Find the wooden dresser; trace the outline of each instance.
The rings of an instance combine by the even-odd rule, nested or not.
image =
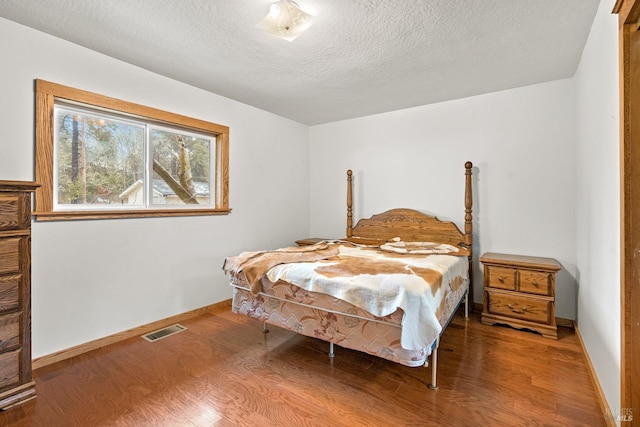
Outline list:
[[[36,397],[35,384],[32,379],[31,330],[31,194],[39,186],[33,182],[11,181],[0,181],[0,411]]]
[[[484,266],[484,291],[483,310],[481,318],[482,323],[489,324],[505,324],[515,328],[532,330],[540,333],[546,337],[557,339],[557,328],[555,316],[555,275],[561,268],[556,259],[504,254],[486,253],[480,259]]]

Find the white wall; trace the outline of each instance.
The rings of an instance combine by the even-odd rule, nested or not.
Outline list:
[[[573,320],[576,313],[576,283],[574,211],[574,155],[576,147],[573,81],[569,79],[426,106],[312,127],[310,131],[311,234],[315,236],[344,237],[346,220],[346,169],[354,169],[354,220],[395,207],[410,207],[455,222],[462,230],[464,218],[464,161],[474,162],[474,222],[476,271],[474,289],[476,303],[482,300],[482,279],[476,259],[486,251],[554,257],[564,266],[557,280],[557,316]]]
[[[34,176],[34,79],[38,78],[230,126],[230,205],[233,210],[228,216],[52,222],[34,223],[32,233],[33,356],[38,357],[134,327],[230,298],[231,291],[221,270],[223,258],[248,249],[273,248],[291,244],[308,233],[308,127],[300,124],[160,76],[0,18],[0,54],[2,58],[2,78],[0,84],[0,180],[32,180]]]
[[[617,15],[611,14],[615,0],[603,0],[597,14],[575,78],[578,143],[576,169],[576,188],[577,192],[575,209],[577,245],[577,266],[579,279],[578,310],[578,326],[591,360],[611,409],[618,411],[620,407],[620,197],[618,49]]]

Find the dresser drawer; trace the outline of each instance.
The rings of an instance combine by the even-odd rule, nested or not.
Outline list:
[[[520,269],[519,272],[519,292],[542,295],[551,295],[552,276],[550,273],[541,271],[524,270]]]
[[[496,314],[538,323],[547,324],[552,324],[550,315],[553,311],[551,308],[553,301],[543,298],[529,297],[519,294],[495,292],[487,292],[488,304],[488,309],[489,313]]]
[[[0,312],[4,312],[18,309],[20,304],[19,295],[19,291],[22,278],[22,274],[16,274],[14,275],[10,275],[0,276]]]
[[[20,350],[0,354],[0,388],[17,384],[20,380],[20,376],[19,372],[21,352]]]
[[[19,267],[20,237],[14,237],[10,238],[6,238],[0,239],[0,274],[6,273],[19,272]]]
[[[20,228],[20,214],[19,216],[20,199],[21,195],[17,194],[0,194],[0,230],[11,230]]]
[[[501,267],[493,266],[486,266],[486,273],[488,277],[485,284],[489,287],[508,290],[515,290],[516,286],[516,269],[512,268]]]
[[[8,349],[20,346],[20,336],[21,314],[22,313],[14,313],[0,317],[0,352],[6,351]]]

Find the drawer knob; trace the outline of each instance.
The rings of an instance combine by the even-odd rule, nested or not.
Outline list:
[[[538,283],[537,280],[534,279],[532,282],[533,285],[537,287],[540,285]]]
[[[508,307],[515,313],[525,313],[527,309],[527,307],[523,305],[521,309],[517,309],[512,305],[514,304],[508,304]]]
[[[504,279],[505,280],[503,276],[498,276],[498,280],[500,283],[504,283]]]

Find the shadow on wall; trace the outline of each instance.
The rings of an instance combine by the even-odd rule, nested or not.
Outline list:
[[[564,319],[575,320],[577,319],[577,298],[578,280],[570,274],[566,268],[560,263],[562,269],[556,273],[555,299],[556,301],[556,316]]]

